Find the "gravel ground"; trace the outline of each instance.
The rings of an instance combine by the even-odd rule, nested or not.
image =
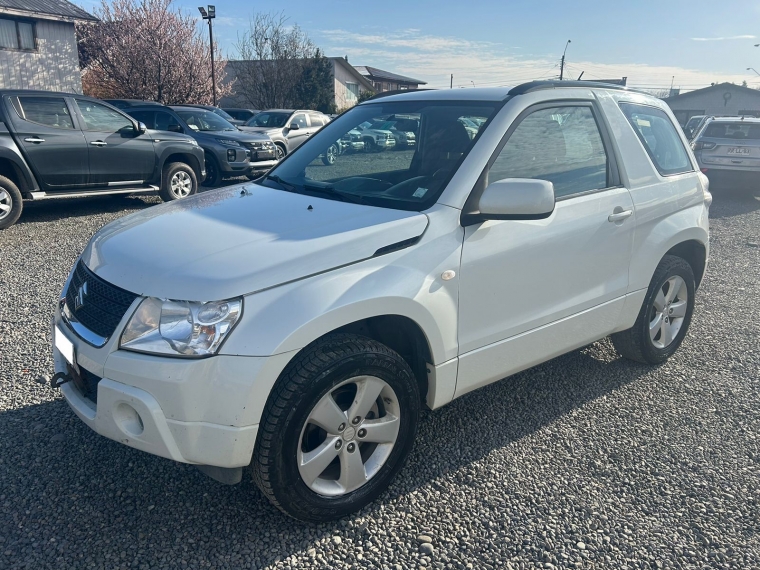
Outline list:
[[[104,223],[157,201],[153,198],[104,198],[29,205],[19,224],[0,234],[0,568],[393,568],[742,568],[760,568],[760,263],[760,203],[744,196],[717,194],[712,213],[712,256],[708,277],[698,294],[695,318],[684,346],[669,362],[656,368],[619,359],[605,340],[471,394],[438,411],[425,413],[409,464],[380,501],[347,520],[314,526],[296,523],[269,505],[247,476],[239,486],[226,487],[205,478],[193,468],[139,452],[96,435],[77,420],[60,396],[35,380],[51,371],[49,317],[67,273],[90,236]]]

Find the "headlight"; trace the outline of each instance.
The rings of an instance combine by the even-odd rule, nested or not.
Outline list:
[[[143,300],[131,318],[121,337],[120,348],[144,353],[191,357],[201,357],[215,354],[240,317],[242,310],[242,298],[213,302],[192,302],[164,300],[150,297]]]
[[[252,149],[259,150],[266,148],[270,146],[270,143],[266,142],[251,142],[249,144]]]
[[[237,141],[230,139],[221,138],[217,138],[216,141],[223,145],[227,146],[240,147],[242,146]]]

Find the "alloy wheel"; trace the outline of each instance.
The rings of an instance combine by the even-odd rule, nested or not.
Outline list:
[[[302,481],[313,491],[321,495],[331,497],[341,496],[356,490],[362,486],[380,471],[394,448],[399,433],[401,412],[396,394],[389,384],[375,376],[357,376],[344,381],[334,387],[318,401],[311,411],[301,431],[297,456],[298,468]]]
[[[667,279],[660,288],[656,295],[650,312],[649,331],[650,339],[655,347],[661,349],[667,348],[676,338],[686,317],[688,306],[688,289],[683,278],[677,275]]]
[[[192,191],[192,180],[187,172],[180,170],[173,175],[170,181],[170,186],[172,194],[177,198],[182,198],[188,196]]]
[[[0,221],[10,215],[13,207],[11,195],[4,189],[0,188]]]

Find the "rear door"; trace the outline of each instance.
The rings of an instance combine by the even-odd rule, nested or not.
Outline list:
[[[102,186],[118,186],[141,185],[152,177],[156,164],[156,159],[153,141],[149,135],[137,133],[134,129],[132,120],[122,113],[108,106],[88,100],[76,98],[76,103],[83,125],[83,129],[88,151],[90,170],[90,184]]]
[[[88,182],[88,158],[86,141],[83,132],[78,128],[65,98],[61,96],[34,95],[34,96],[5,97],[6,105],[19,144],[27,159],[30,166],[42,188],[52,191],[83,186]]]

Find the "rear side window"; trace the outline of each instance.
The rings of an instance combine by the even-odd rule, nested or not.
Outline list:
[[[620,107],[642,143],[654,165],[662,176],[672,175],[694,171],[687,152],[672,122],[666,113],[654,107],[629,103],[620,103]]]
[[[18,105],[17,110],[22,118],[28,121],[55,128],[66,129],[73,129],[74,127],[69,111],[64,98],[52,97],[27,97],[23,96],[18,98]]]
[[[309,116],[310,118],[312,128],[313,127],[318,126],[322,126],[325,124],[320,115],[313,113],[312,112]]]
[[[738,122],[734,123],[720,122],[711,122],[704,130],[702,137],[714,138],[737,139],[747,139],[756,140],[760,139],[760,124],[756,123],[744,123]]]

